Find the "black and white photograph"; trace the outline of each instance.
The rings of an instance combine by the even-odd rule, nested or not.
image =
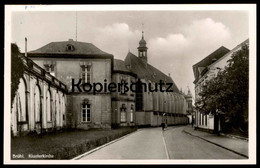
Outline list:
[[[149,164],[256,164],[256,4],[160,5],[26,5],[5,5],[4,106],[4,164],[129,164],[134,163]]]

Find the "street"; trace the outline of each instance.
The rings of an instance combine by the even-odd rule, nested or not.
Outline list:
[[[122,139],[104,147],[92,153],[86,155],[80,158],[81,160],[106,159],[146,159],[246,159],[241,156],[222,148],[193,136],[186,134],[183,130],[186,126],[175,126],[173,127],[169,127],[163,132],[161,128],[145,128],[141,129],[136,132],[129,135]]]

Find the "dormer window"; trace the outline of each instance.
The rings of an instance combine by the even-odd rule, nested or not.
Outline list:
[[[67,51],[74,51],[74,49],[75,49],[73,45],[69,44],[68,44],[66,48]]]

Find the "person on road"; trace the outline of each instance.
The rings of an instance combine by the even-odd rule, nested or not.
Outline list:
[[[163,132],[165,128],[165,125],[164,120],[161,125],[162,127]]]

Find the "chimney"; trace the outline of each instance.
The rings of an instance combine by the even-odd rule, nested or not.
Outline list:
[[[27,38],[25,36],[25,55],[27,58]]]

